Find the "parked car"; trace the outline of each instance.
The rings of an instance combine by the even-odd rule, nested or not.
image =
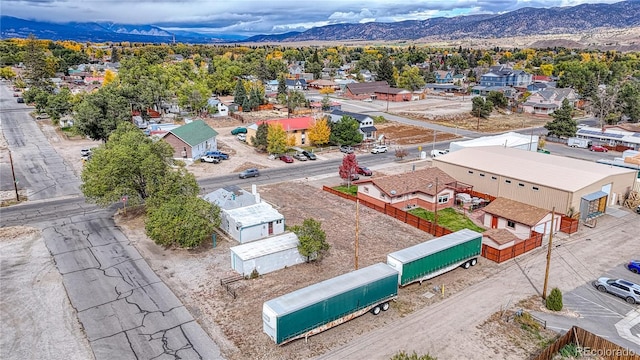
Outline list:
[[[372,175],[372,171],[368,168],[363,166],[357,166],[357,168],[356,169],[358,174],[366,176],[370,176]]]
[[[247,129],[243,127],[238,127],[230,131],[232,135],[245,134],[247,133]]]
[[[431,157],[435,157],[447,154],[450,151],[447,149],[443,150],[435,149],[433,151],[432,149],[430,153]]]
[[[603,292],[607,292],[623,298],[626,302],[631,304],[640,303],[640,285],[635,284],[629,281],[622,279],[614,279],[602,277],[592,283],[599,291]]]
[[[293,163],[294,161],[293,157],[289,155],[280,155],[279,158],[282,161],[286,163]]]
[[[18,93],[13,93],[13,97],[18,97],[21,95]]]
[[[45,119],[49,119],[49,115],[45,113],[40,113],[35,116],[36,120]]]
[[[246,134],[242,133],[241,133],[237,135],[237,139],[244,142],[246,141]]]
[[[317,159],[316,155],[312,152],[306,151],[306,150],[301,153],[305,156],[310,160],[315,160]]]
[[[243,179],[249,177],[258,177],[260,174],[258,169],[256,168],[250,168],[243,171],[239,174],[239,178]]]
[[[627,268],[632,272],[638,274],[640,274],[640,260],[632,260],[627,264]]]
[[[18,102],[16,103],[24,103],[24,99],[21,97],[17,97],[16,101]]]
[[[217,157],[212,155],[206,155],[200,158],[201,162],[205,162],[217,164],[221,162],[220,158]]]
[[[353,173],[352,175],[351,173],[351,181],[354,181],[359,180],[359,175],[357,173]]]
[[[81,149],[80,152],[81,157],[91,156],[90,155],[92,154],[92,150],[87,148],[83,148],[85,149]]]
[[[594,146],[591,146],[590,150],[596,152],[608,152],[608,149],[602,146],[596,145],[592,145]]]
[[[215,156],[221,159],[222,160],[227,160],[229,159],[229,155],[226,153],[220,152],[222,151],[209,151],[204,154],[207,155]]]
[[[350,154],[354,152],[354,150],[351,146],[345,145],[341,145],[340,147],[340,151],[347,154]]]
[[[293,155],[293,159],[294,158],[300,161],[307,161],[308,159],[304,154],[300,153],[297,153]]]
[[[373,147],[371,151],[372,154],[385,153],[388,151],[388,147],[385,145],[377,145]]]

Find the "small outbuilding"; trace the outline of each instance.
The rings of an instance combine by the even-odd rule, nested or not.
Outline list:
[[[261,275],[305,262],[305,257],[299,254],[298,247],[299,241],[295,233],[289,232],[280,235],[236,246],[230,248],[231,258],[231,265],[234,270],[244,276],[250,276],[254,270]]]
[[[285,225],[284,216],[266,202],[261,202],[253,205],[238,208],[223,210],[221,212],[221,223],[220,228],[242,244],[253,241],[284,233]]]

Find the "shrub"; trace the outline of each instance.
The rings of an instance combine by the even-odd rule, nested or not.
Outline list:
[[[556,287],[557,288],[553,288],[549,296],[547,297],[546,302],[546,308],[553,311],[558,311],[562,310],[563,306],[562,295],[561,291]]]
[[[432,356],[428,354],[422,355],[418,355],[415,351],[411,354],[409,354],[403,351],[401,351],[393,356],[390,360],[437,360],[437,358],[433,357]]]

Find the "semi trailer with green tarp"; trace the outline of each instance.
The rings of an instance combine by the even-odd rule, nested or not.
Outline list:
[[[376,315],[382,311],[386,311],[389,307],[389,302],[397,297],[398,291],[398,272],[384,263],[379,263],[344,274],[309,286],[268,301],[263,304],[263,330],[277,344],[283,344],[299,338],[304,338],[321,332],[357,317],[369,311]]]
[[[387,255],[387,264],[399,272],[398,281],[399,286],[405,286],[415,282],[421,282],[462,266],[468,268],[476,264],[482,248],[482,234],[468,229],[465,229],[406,248]]]

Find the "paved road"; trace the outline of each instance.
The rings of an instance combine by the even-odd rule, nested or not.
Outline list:
[[[135,248],[115,225],[111,217],[117,205],[103,210],[87,203],[79,195],[79,180],[50,145],[33,119],[28,114],[28,109],[21,104],[13,110],[6,110],[11,99],[6,86],[0,86],[3,108],[0,118],[3,133],[14,156],[15,171],[21,187],[27,189],[29,202],[0,209],[0,226],[27,225],[41,228],[44,241],[62,277],[67,294],[78,316],[96,359],[147,359],[170,358],[195,359],[222,359],[219,348],[194,319],[167,285],[158,278]],[[14,187],[10,178],[2,176],[2,189]],[[13,270],[2,268],[3,272]]]
[[[33,200],[49,199],[66,196],[76,196],[80,194],[80,181],[74,174],[72,166],[66,163],[62,157],[55,151],[41,131],[36,122],[28,113],[34,109],[22,104],[18,104],[13,97],[9,87],[3,83],[0,87],[0,105],[1,110],[0,122],[4,136],[12,153],[15,173],[19,189],[26,189],[28,199]],[[2,170],[3,175],[0,179],[2,183],[1,190],[13,190],[13,183],[10,177],[11,171],[8,165],[4,164]]]

